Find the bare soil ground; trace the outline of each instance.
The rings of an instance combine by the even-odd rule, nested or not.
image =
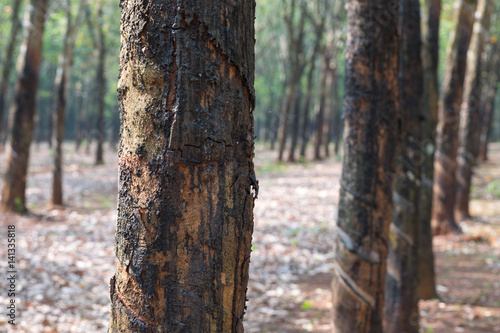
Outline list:
[[[7,322],[4,310],[0,311],[0,332],[106,332],[109,313],[109,280],[114,270],[114,234],[116,214],[117,158],[112,149],[106,152],[105,165],[93,166],[94,154],[76,153],[71,143],[65,146],[64,191],[66,206],[55,209],[48,207],[51,182],[51,153],[46,145],[33,149],[28,182],[27,200],[31,213],[25,216],[0,213],[0,227],[5,229],[1,234],[6,235],[6,224],[16,224],[16,262],[18,273],[16,284],[17,325],[15,330]],[[246,332],[328,332],[331,303],[330,288],[333,257],[332,245],[335,234],[334,223],[341,170],[340,162],[336,157],[317,163],[307,162],[288,165],[275,163],[275,154],[259,146],[256,152],[256,166],[261,188],[255,209],[255,226],[248,298],[248,312],[245,318]],[[462,332],[500,332],[500,144],[494,144],[491,150],[490,161],[479,168],[475,177],[471,210],[475,218],[462,224],[465,234],[461,236],[437,237],[435,243],[439,300],[420,301],[421,331],[439,333]],[[8,304],[6,274],[6,243],[0,252],[0,304]],[[5,154],[0,154],[0,173],[5,171]]]

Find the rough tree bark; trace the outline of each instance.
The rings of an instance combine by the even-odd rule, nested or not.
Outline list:
[[[82,13],[87,0],[81,0],[74,21],[71,12],[71,2],[67,0],[65,4],[66,8],[66,32],[63,44],[63,52],[61,55],[59,68],[57,72],[56,79],[57,103],[55,117],[56,130],[55,137],[56,144],[54,154],[54,165],[52,183],[52,190],[51,205],[63,205],[62,174],[62,164],[63,156],[62,147],[64,139],[66,106],[67,104],[70,75],[74,57],[74,52],[76,37],[84,16]]]
[[[434,156],[436,141],[436,130],[438,110],[438,75],[439,53],[439,31],[441,7],[441,0],[426,0],[424,10],[422,22],[422,61],[424,82],[423,87],[422,109],[425,117],[425,122],[422,128],[422,140],[419,146],[422,158],[421,181],[419,208],[419,231],[418,254],[418,298],[429,299],[437,297],[435,280],[434,257],[432,242],[432,231],[431,227],[434,171]]]
[[[478,154],[480,129],[480,109],[482,92],[485,81],[481,76],[482,57],[485,46],[485,40],[489,31],[490,21],[490,17],[493,7],[493,0],[479,0],[473,32],[467,57],[467,69],[464,87],[464,94],[463,101],[460,112],[459,145],[457,157],[458,166],[456,175],[457,185],[455,208],[455,216],[458,222],[470,217],[469,208],[469,201],[472,173],[472,169],[476,162]]]
[[[439,103],[436,148],[434,166],[433,209],[431,222],[433,235],[443,235],[452,232],[462,232],[455,220],[453,211],[455,202],[455,196],[456,182],[455,178],[458,141],[459,110],[462,102],[464,80],[468,49],[471,37],[477,0],[456,0],[454,17],[455,27],[451,34],[445,63],[446,65],[443,78],[441,99]]]
[[[253,111],[255,106],[254,81],[254,28],[255,0],[216,0],[212,1],[180,0],[172,3],[160,0],[122,2],[122,41],[118,92],[122,122],[119,155],[119,200],[115,250],[117,255],[116,272],[111,281],[111,320],[108,332],[242,332],[253,225],[253,209],[257,188],[253,164]]]
[[[393,184],[393,211],[388,244],[389,251],[387,259],[387,268],[385,298],[384,328],[386,333],[419,333],[419,323],[418,300],[416,289],[417,285],[417,261],[419,233],[419,208],[421,169],[421,161],[420,145],[422,137],[421,130],[423,117],[422,104],[423,80],[420,40],[421,41],[420,6],[419,0],[401,0],[399,6],[399,88],[400,138],[397,152],[398,154]]]
[[[380,333],[382,329],[388,234],[392,211],[392,192],[388,177],[394,173],[395,163],[395,152],[398,128],[398,66],[397,1],[379,0],[352,0],[347,3],[348,17],[348,36],[346,44],[346,92],[344,104],[345,142],[345,151],[341,184],[336,243],[335,274],[332,284],[333,296],[333,332]],[[377,20],[382,12],[384,20],[380,24]]]
[[[4,180],[0,209],[6,211],[26,211],[25,194],[29,156],[29,150],[33,134],[37,92],[40,67],[42,56],[43,36],[47,7],[49,0],[30,0],[27,10],[28,21],[27,26],[18,60],[19,73],[15,88],[14,104],[12,109],[13,113],[13,123],[7,155],[7,168]]]
[[[16,42],[17,40],[18,34],[21,29],[22,25],[19,16],[20,8],[23,1],[19,0],[13,0],[11,8],[13,9],[10,14],[11,22],[11,30],[5,53],[2,59],[3,66],[2,75],[0,79],[0,138],[3,137],[2,128],[3,130],[3,122],[5,111],[5,103],[10,76],[11,70],[13,66],[14,50],[17,44]],[[0,143],[4,141],[0,140]]]

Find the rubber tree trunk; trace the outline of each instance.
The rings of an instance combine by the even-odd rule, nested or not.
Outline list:
[[[67,23],[66,31],[60,63],[60,67],[56,76],[57,105],[56,110],[56,136],[55,134],[56,144],[54,154],[54,165],[52,183],[52,192],[51,205],[63,205],[63,199],[62,179],[63,175],[62,169],[63,163],[63,151],[62,147],[64,141],[65,123],[69,84],[71,69],[73,64],[75,43],[79,27],[81,26],[83,17],[82,13],[87,0],[80,0],[79,8],[74,21],[72,18],[70,1],[66,2],[67,11],[66,15]]]
[[[470,218],[469,207],[470,190],[472,177],[472,169],[475,164],[478,155],[480,123],[480,110],[482,91],[484,81],[481,77],[482,72],[481,67],[483,64],[482,57],[485,46],[485,36],[489,30],[491,12],[493,8],[493,0],[479,0],[473,31],[467,58],[467,69],[464,87],[464,98],[460,114],[459,145],[457,158],[458,166],[456,175],[457,183],[455,210],[455,218],[460,221]]]
[[[2,128],[3,130],[3,120],[5,116],[6,103],[6,97],[9,84],[10,74],[13,67],[14,50],[15,50],[17,38],[22,26],[21,21],[19,17],[20,8],[23,1],[21,0],[12,0],[12,12],[10,13],[11,23],[11,30],[9,38],[2,60],[3,67],[0,80],[0,138],[3,137]],[[3,144],[2,147],[3,150]]]
[[[106,50],[105,39],[105,35],[103,27],[102,1],[99,3],[97,25],[97,34],[98,32],[97,44],[98,62],[96,79],[97,97],[98,102],[97,113],[97,123],[96,127],[97,131],[97,140],[96,159],[95,164],[98,165],[104,164],[103,151],[103,145],[105,137],[105,130],[106,130],[104,114],[106,86],[105,65]]]
[[[382,329],[388,236],[392,212],[392,192],[389,180],[395,169],[396,144],[398,140],[398,62],[397,3],[385,0],[357,0],[348,2],[348,35],[346,45],[346,70],[344,112],[345,132],[345,154],[343,160],[336,243],[335,272],[332,284],[333,296],[333,317],[332,332],[381,333]],[[387,9],[384,24],[378,24],[375,17],[381,8]],[[374,21],[376,29],[374,34]]]
[[[253,226],[253,208],[257,189],[252,158],[254,149],[253,138],[253,111],[255,106],[254,81],[254,28],[255,0],[232,1],[228,0],[207,1],[179,0],[174,6],[162,0],[122,2],[120,71],[118,93],[122,123],[119,156],[119,195],[115,250],[117,255],[116,272],[111,281],[111,319],[108,332],[242,332]]]
[[[305,100],[303,108],[302,117],[302,137],[300,149],[300,156],[305,158],[307,145],[309,141],[310,135],[309,129],[310,123],[310,112],[313,87],[314,82],[313,78],[314,78],[315,61],[316,60],[310,62],[307,76],[307,80],[305,96]],[[313,53],[318,48],[314,48]],[[311,58],[315,59],[315,57]]]
[[[454,17],[455,27],[451,34],[445,63],[446,65],[443,77],[441,99],[439,104],[436,147],[434,167],[433,209],[431,222],[433,235],[443,235],[453,232],[462,232],[454,217],[454,212],[456,184],[455,175],[457,167],[456,161],[458,145],[459,112],[463,94],[463,85],[467,60],[467,52],[471,37],[477,0],[456,0]]]
[[[323,145],[325,133],[325,119],[326,97],[326,91],[328,75],[328,69],[330,60],[330,56],[326,53],[322,58],[322,67],[320,77],[320,93],[319,108],[315,123],[316,131],[316,137],[314,145],[314,160],[322,160],[321,151],[321,146]]]
[[[303,59],[304,36],[305,32],[305,16],[306,1],[301,1],[300,6],[293,0],[289,4],[290,13],[285,13],[284,21],[285,20],[288,36],[289,65],[291,69],[289,76],[289,81],[286,85],[288,88],[284,102],[283,111],[280,118],[280,127],[278,135],[279,146],[278,159],[279,162],[283,161],[286,143],[289,130],[289,120],[293,105],[293,101],[300,84],[300,80],[302,76],[305,65]],[[297,25],[293,24],[298,6],[300,9],[300,18]]]
[[[328,158],[330,157],[330,151],[329,147],[333,137],[333,126],[335,119],[335,115],[337,104],[336,84],[337,78],[337,69],[334,64],[330,64],[327,75],[328,75],[327,82],[328,95],[326,101],[326,110],[328,111],[326,116],[325,133],[325,140],[324,145],[325,157]]]
[[[295,152],[297,147],[299,134],[300,119],[301,101],[302,97],[302,93],[300,85],[299,85],[298,89],[295,94],[294,111],[292,124],[291,135],[291,141],[289,153],[287,161],[290,162],[296,162]]]
[[[9,148],[7,154],[7,168],[4,180],[0,210],[26,212],[26,202],[25,195],[30,147],[33,135],[34,123],[40,66],[42,57],[43,37],[48,0],[31,0],[27,9],[27,26],[32,27],[25,34],[20,50],[17,66],[20,70],[15,88],[13,111],[13,124],[10,136]]]
[[[417,293],[419,298],[424,299],[437,298],[431,225],[434,171],[434,157],[436,141],[436,130],[438,110],[438,75],[439,53],[439,31],[441,7],[441,0],[426,0],[424,10],[422,22],[422,45],[423,89],[422,108],[425,118],[425,122],[422,128],[422,140],[420,144],[419,151],[422,158],[420,199],[419,204],[419,216],[418,269],[418,288]]]
[[[417,288],[417,263],[419,232],[419,209],[421,169],[420,144],[422,137],[421,132],[423,115],[422,106],[423,78],[420,40],[421,42],[420,4],[419,0],[401,0],[399,7],[399,104],[401,127],[400,133],[401,137],[397,151],[398,156],[393,184],[393,212],[388,245],[389,249],[387,265],[385,300],[384,328],[386,333],[398,333],[402,332],[419,333],[419,318]]]
[[[490,51],[492,52],[491,56],[490,65],[487,72],[485,73],[489,78],[487,85],[486,91],[484,94],[485,97],[482,103],[482,110],[480,136],[478,162],[483,162],[488,160],[488,146],[489,138],[494,117],[494,112],[495,98],[497,93],[498,85],[497,83],[500,76],[500,56],[498,44],[495,44],[494,48]]]

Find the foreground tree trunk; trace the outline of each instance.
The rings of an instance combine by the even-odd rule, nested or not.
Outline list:
[[[476,17],[473,30],[474,32],[471,40],[467,58],[467,71],[464,86],[464,100],[460,112],[459,146],[457,159],[458,165],[456,177],[457,181],[457,194],[455,206],[455,215],[458,221],[470,218],[469,207],[469,202],[472,172],[472,168],[478,155],[480,128],[480,109],[483,84],[485,80],[481,78],[482,57],[485,47],[485,37],[489,30],[491,12],[493,8],[493,0],[479,0]]]
[[[393,183],[393,212],[388,245],[389,249],[387,265],[384,318],[384,328],[386,333],[419,333],[419,319],[417,289],[417,269],[419,208],[421,169],[420,151],[421,133],[423,80],[421,55],[420,6],[419,0],[401,0],[399,6],[399,105],[401,124],[401,139],[398,146],[398,154],[396,171]]]
[[[336,243],[335,275],[332,283],[333,297],[333,332],[382,333],[387,246],[392,209],[392,192],[389,180],[394,171],[398,116],[398,93],[397,70],[398,66],[397,3],[386,0],[356,0],[348,2],[348,37],[346,45],[346,92],[344,105],[345,133],[345,153],[343,161]],[[383,25],[376,23],[375,17],[381,7],[388,11]]]
[[[108,332],[242,332],[253,225],[253,208],[257,190],[252,159],[253,152],[254,68],[254,18],[255,0],[244,0],[236,3],[228,0],[206,1],[179,0],[175,6],[160,0],[145,2],[122,2],[122,42],[118,91],[122,123],[119,158],[120,180],[116,242],[116,273],[111,282],[111,320]]]
[[[2,131],[3,127],[3,122],[5,111],[5,102],[7,93],[7,89],[9,85],[10,74],[13,66],[14,50],[17,44],[16,42],[18,34],[22,26],[19,17],[19,13],[22,2],[21,0],[13,0],[12,4],[11,21],[11,31],[9,39],[4,55],[2,59],[3,66],[2,75],[0,79],[0,138],[4,137]],[[0,143],[4,141],[0,139]]]
[[[60,65],[56,78],[57,104],[55,116],[56,118],[56,145],[54,155],[54,162],[51,205],[63,205],[62,174],[62,164],[63,156],[62,147],[64,139],[66,106],[67,104],[70,74],[73,63],[75,43],[78,30],[82,22],[84,16],[82,13],[87,0],[81,0],[76,16],[75,21],[72,18],[70,1],[66,1],[66,12],[67,28],[63,46],[63,52],[61,56]]]
[[[434,158],[438,109],[438,75],[439,53],[439,31],[441,7],[441,0],[426,0],[422,24],[422,60],[424,81],[423,88],[422,108],[425,120],[422,130],[422,140],[419,146],[422,158],[420,199],[419,204],[419,219],[418,266],[417,270],[418,274],[418,297],[422,299],[429,299],[437,297],[436,288],[431,226],[434,170]]]
[[[442,85],[442,93],[439,107],[436,146],[433,196],[432,229],[434,235],[443,235],[452,232],[462,232],[455,220],[453,211],[455,202],[455,191],[456,187],[455,174],[457,166],[456,161],[458,142],[459,109],[462,102],[463,88],[467,58],[467,51],[469,46],[477,0],[456,0],[454,17],[455,27],[450,39]]]
[[[34,117],[36,106],[36,100],[40,67],[42,56],[43,36],[47,7],[49,0],[30,0],[27,25],[30,27],[24,37],[19,56],[18,64],[19,72],[16,84],[13,111],[13,125],[10,136],[9,148],[7,155],[7,168],[4,180],[0,209],[6,211],[26,211],[25,194],[30,145],[32,140],[34,125]]]

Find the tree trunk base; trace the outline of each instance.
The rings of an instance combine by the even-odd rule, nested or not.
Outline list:
[[[432,230],[433,236],[443,235],[447,235],[451,234],[458,235],[463,234],[463,232],[460,226],[456,223],[454,219],[450,218],[450,219],[442,221],[435,223],[435,221],[433,221]]]

